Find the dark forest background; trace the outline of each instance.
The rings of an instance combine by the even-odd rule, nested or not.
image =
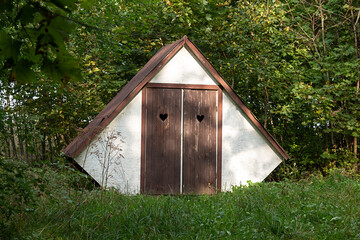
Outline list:
[[[279,166],[274,178],[300,178],[314,172],[326,174],[332,168],[341,168],[351,172],[357,172],[359,163],[360,105],[359,83],[360,75],[360,2],[351,0],[261,0],[238,1],[186,0],[129,1],[125,0],[85,1],[56,0],[52,1],[34,0],[0,0],[0,157],[14,159],[34,166],[58,162],[61,157],[60,152],[96,115],[160,48],[186,35],[198,47],[258,118],[289,154],[292,158]]]

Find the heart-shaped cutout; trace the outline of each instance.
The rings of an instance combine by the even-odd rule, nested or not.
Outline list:
[[[165,121],[168,116],[168,114],[164,113],[166,114],[160,114],[159,116],[162,121]]]
[[[204,118],[204,115],[197,115],[197,119],[200,123]]]

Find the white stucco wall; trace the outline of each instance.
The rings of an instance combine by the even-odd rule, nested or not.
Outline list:
[[[153,78],[150,82],[153,83],[161,83],[184,84],[194,84],[211,85],[215,85],[215,83],[209,75],[204,69],[184,46]]]
[[[140,192],[141,136],[141,91],[132,100],[91,143],[75,160],[98,182],[104,186],[116,188],[123,193],[135,194]],[[262,181],[281,161],[280,157],[274,152],[265,138],[258,132],[253,127],[230,97],[224,91],[223,95],[222,160],[222,191],[229,191],[233,185],[246,184],[248,180],[255,182]],[[153,78],[150,82],[155,83],[192,84],[217,85],[216,83],[203,67],[189,52],[186,48],[182,48]],[[105,156],[106,145],[112,154]],[[107,171],[104,165],[109,165]],[[113,142],[107,146],[106,142]]]
[[[140,91],[133,99],[109,124],[89,145],[89,147],[82,151],[74,160],[81,166],[100,184],[107,187],[114,187],[123,193],[135,194],[140,192],[140,174],[141,152],[141,105],[142,95]],[[105,169],[109,164],[109,169]]]
[[[247,181],[256,182],[261,182],[269,174],[281,163],[281,159],[270,146],[268,142],[250,123],[240,109],[226,93],[223,93],[223,113],[222,160],[222,191],[230,191],[233,185],[237,185],[238,186],[247,184]]]

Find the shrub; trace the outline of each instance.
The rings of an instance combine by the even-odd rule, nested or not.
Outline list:
[[[9,159],[0,158],[0,227],[1,230],[0,237],[2,239],[9,237],[9,233],[13,232],[10,219],[13,216],[17,214],[23,214],[24,212],[33,211],[36,205],[37,195],[43,190],[44,186],[35,173],[29,171],[29,166],[25,163]]]

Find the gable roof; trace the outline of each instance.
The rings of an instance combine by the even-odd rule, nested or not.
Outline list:
[[[175,42],[165,46],[158,51],[145,65],[123,88],[80,134],[63,150],[65,156],[73,158],[77,157],[80,153],[102,129],[104,129],[131,100],[152,78],[185,44],[190,51],[191,51],[219,84],[221,88],[223,88],[240,108],[247,117],[269,142],[278,153],[285,159],[290,158],[286,151],[279,144],[266,130],[252,113],[221,76],[200,51],[185,35],[184,37]]]

